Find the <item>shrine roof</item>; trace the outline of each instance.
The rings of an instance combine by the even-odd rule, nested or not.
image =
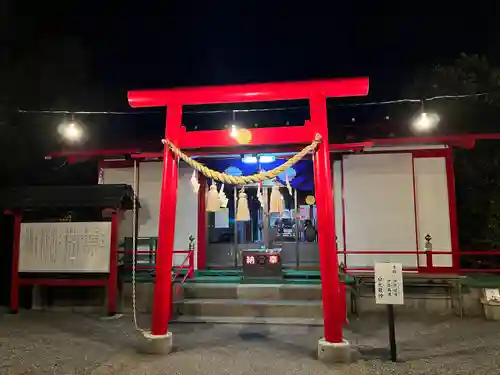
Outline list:
[[[500,134],[492,133],[494,134],[474,134],[452,135],[421,137],[400,137],[361,139],[354,139],[350,142],[340,143],[331,143],[329,148],[331,152],[345,152],[358,151],[375,147],[392,147],[434,145],[445,145],[451,147],[468,148],[473,148],[476,142],[482,140],[496,140],[500,139]],[[50,154],[46,156],[47,159],[58,158],[58,157],[67,158],[69,162],[76,162],[92,158],[104,158],[108,159],[128,157],[134,159],[161,158],[163,154],[162,150],[162,146],[159,141],[142,143],[140,147],[128,147],[88,150],[79,150],[56,152]],[[290,145],[290,147],[276,148],[267,148],[255,150],[248,148],[241,148],[230,150],[208,150],[208,152],[194,150],[186,154],[193,156],[198,154],[201,156],[238,154],[253,153],[291,153],[296,152],[303,147]]]
[[[132,209],[133,201],[133,190],[130,185],[120,184],[105,184],[100,185],[76,186],[34,186],[8,189],[1,192],[0,197],[0,208],[5,211],[14,211],[18,210],[27,211],[45,209],[58,209],[94,208],[105,209]]]

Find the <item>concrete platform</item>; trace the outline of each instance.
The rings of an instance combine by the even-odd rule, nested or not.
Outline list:
[[[184,299],[176,304],[175,309],[176,322],[203,322],[259,324],[300,324],[321,325],[323,316],[321,298],[321,285],[269,284],[234,284],[208,283],[196,284],[184,284],[183,291]]]
[[[95,316],[64,313],[47,313],[21,310],[18,315],[3,315],[0,320],[0,355],[2,359],[1,374],[40,374],[61,375],[78,374],[101,375],[177,374],[188,375],[219,375],[223,374],[240,375],[284,374],[305,375],[361,375],[392,374],[405,375],[428,374],[440,375],[459,374],[497,374],[500,367],[500,333],[498,322],[489,322],[482,319],[460,319],[421,315],[413,318],[399,317],[396,322],[399,362],[393,363],[388,360],[386,318],[384,314],[371,314],[353,322],[344,332],[345,338],[361,353],[357,362],[344,364],[330,364],[318,360],[318,339],[323,336],[323,327],[225,324],[172,324],[169,328],[174,337],[174,348],[170,355],[155,356],[138,354],[135,348],[142,339],[134,330],[131,316],[104,321]],[[139,322],[142,327],[149,327],[151,323],[150,315],[142,315]]]
[[[267,300],[216,299],[188,299],[178,306],[180,315],[199,316],[233,316],[267,318],[321,318],[323,314],[321,301]]]
[[[254,324],[277,325],[313,326],[323,326],[324,322],[323,318],[291,318],[255,317],[249,317],[239,316],[235,317],[227,316],[192,316],[182,315],[177,317],[171,322],[176,323],[192,323],[190,324],[205,323],[230,324]]]
[[[183,289],[185,298],[219,299],[244,299],[273,300],[321,300],[321,285],[271,284],[231,284],[209,283],[198,284],[192,283],[190,284],[185,284]]]
[[[327,341],[322,337],[318,342],[318,359],[326,363],[349,363],[353,362],[356,358],[354,355],[355,352],[348,341],[344,341],[340,343],[331,343]]]
[[[148,333],[144,333],[138,345],[138,353],[157,355],[165,355],[169,354],[172,350],[172,332],[167,332],[167,335],[153,335]]]

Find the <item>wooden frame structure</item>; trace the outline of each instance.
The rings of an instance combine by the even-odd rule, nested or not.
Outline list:
[[[167,106],[165,137],[184,150],[198,149],[200,153],[215,148],[232,148],[240,146],[227,130],[213,130],[188,133],[182,125],[182,107],[186,105],[255,102],[305,99],[309,100],[311,120],[303,126],[294,127],[292,131],[286,127],[252,129],[250,146],[258,147],[284,145],[309,144],[318,133],[322,137],[322,142],[314,153],[314,174],[319,223],[318,230],[323,304],[325,341],[339,343],[343,341],[342,328],[345,314],[340,311],[337,299],[341,298],[339,285],[335,233],[334,214],[328,134],[326,99],[333,97],[363,96],[368,94],[369,83],[367,78],[353,78],[316,81],[209,87],[163,90],[132,91],[127,95],[131,107],[148,107]],[[159,225],[157,262],[153,312],[152,334],[160,336],[167,334],[171,294],[171,277],[175,222],[177,185],[178,176],[176,156],[165,146],[164,152]]]

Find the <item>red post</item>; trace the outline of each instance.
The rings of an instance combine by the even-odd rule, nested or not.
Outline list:
[[[152,330],[152,335],[165,335],[168,331],[168,321],[170,313],[170,304],[172,296],[172,269],[175,223],[178,179],[178,170],[177,161],[175,157],[165,144],[164,149],[163,170],[159,221],[158,246],[156,264],[156,276],[153,305]],[[182,115],[182,105],[170,105],[167,109],[166,132],[166,137],[175,142],[178,131],[181,125]]]
[[[311,121],[316,132],[322,136],[322,141],[314,154],[314,171],[318,225],[319,248],[320,254],[320,269],[322,284],[322,293],[324,320],[324,332],[326,342],[339,343],[343,341],[342,332],[342,325],[346,315],[340,311],[339,300],[341,293],[339,286],[334,209],[331,167],[330,161],[327,118],[326,99],[324,95],[316,95],[310,98],[310,105]]]
[[[198,172],[198,179],[200,186],[198,196],[198,216],[197,239],[197,268],[201,270],[205,270],[206,268],[207,227],[206,206],[206,188],[207,184],[205,176]]]
[[[190,251],[188,255],[189,257],[189,262],[188,277],[191,279],[195,278],[194,277],[194,260],[195,258],[194,253],[194,249]]]
[[[19,265],[20,243],[21,229],[22,217],[22,213],[16,212],[14,215],[13,240],[12,259],[12,267],[10,295],[10,309],[12,313],[17,313],[19,309]]]
[[[426,251],[426,271],[430,273],[431,272],[433,272],[433,257],[432,250],[428,250],[430,251]]]
[[[110,260],[108,281],[107,290],[107,309],[110,316],[116,314],[116,308],[118,292],[118,243],[119,221],[119,210],[113,210],[111,220],[110,248]]]
[[[448,193],[450,224],[452,259],[453,268],[456,272],[461,268],[460,262],[461,258],[459,253],[460,251],[458,227],[457,209],[456,204],[455,178],[454,173],[453,152],[453,148],[448,148],[446,153],[445,160],[447,181]]]

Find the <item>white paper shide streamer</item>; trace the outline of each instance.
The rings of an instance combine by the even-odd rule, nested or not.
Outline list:
[[[227,208],[228,200],[228,199],[224,191],[224,184],[221,185],[218,195],[221,209],[222,208]]]
[[[257,197],[259,202],[262,208],[263,206],[264,208],[264,203],[262,191],[262,182],[259,182],[258,184],[257,193]]]
[[[197,177],[197,174],[196,170],[193,170],[193,172],[192,176],[190,180],[191,183],[193,188],[193,192],[196,194],[199,192],[200,184]]]
[[[288,173],[286,171],[285,174],[285,183],[287,188],[290,195],[293,195],[292,187],[291,186]]]

